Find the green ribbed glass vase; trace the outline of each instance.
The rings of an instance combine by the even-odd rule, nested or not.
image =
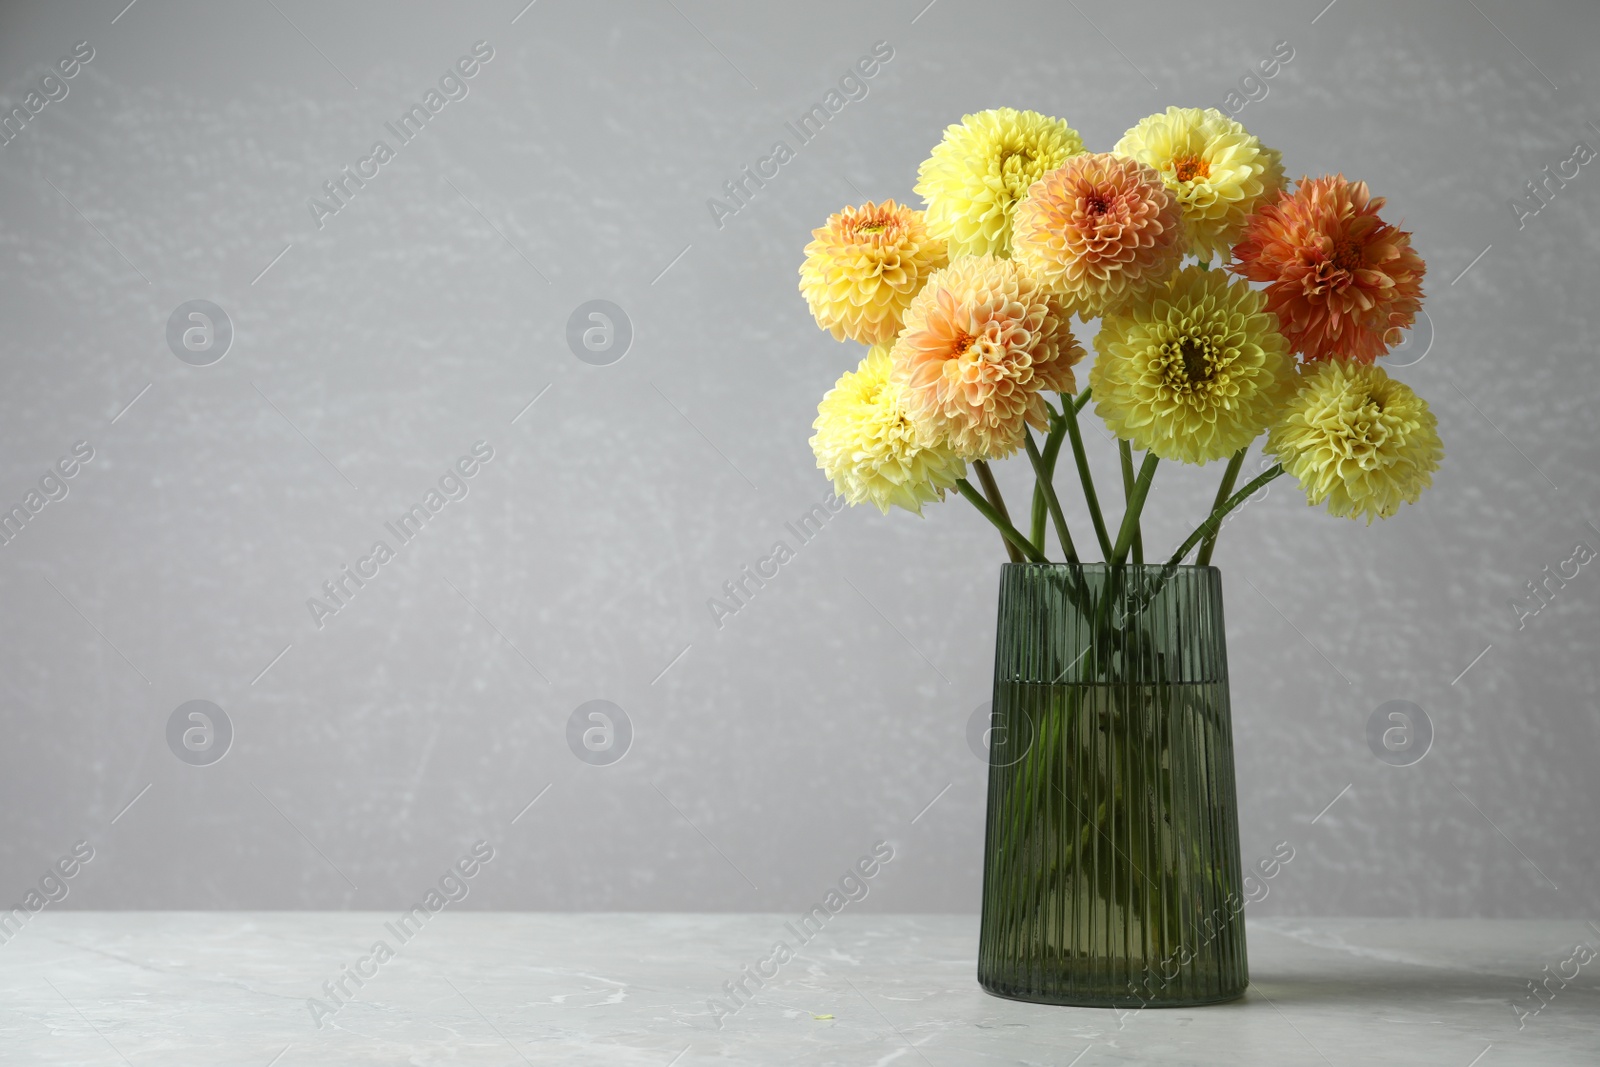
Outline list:
[[[1225,1001],[1241,996],[1248,982],[1220,573],[1212,567],[1005,564],[1000,586],[978,978],[984,989],[997,996],[1042,1003],[1090,1006],[1183,1006]]]

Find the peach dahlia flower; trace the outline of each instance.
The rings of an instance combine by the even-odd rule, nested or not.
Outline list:
[[[1067,311],[1042,281],[1011,260],[985,255],[960,258],[934,275],[912,302],[892,352],[895,380],[904,388],[906,410],[931,445],[945,445],[964,459],[1003,458],[1021,447],[1026,422],[1042,428],[1048,427],[1047,406],[1040,391],[1073,392],[1077,388],[1072,368],[1085,353],[1071,333]]]
[[[1187,244],[1180,205],[1154,169],[1135,160],[1106,153],[1076,155],[1037,181],[1016,213],[1013,258],[1060,294],[1067,311],[1088,319],[1117,308],[1162,286],[1179,264]]]
[[[1397,343],[1401,330],[1411,327],[1420,304],[1425,263],[1411,246],[1411,234],[1384,221],[1378,213],[1385,200],[1370,195],[1367,185],[1338,175],[1301,180],[1294,191],[1261,208],[1251,219],[1233,253],[1236,261],[1228,269],[1249,280],[1266,283],[1268,308],[1278,316],[1284,337],[1309,361],[1339,358],[1370,364]]]

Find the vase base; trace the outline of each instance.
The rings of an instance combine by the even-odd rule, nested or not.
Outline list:
[[[1154,1009],[1195,1007],[1227,1003],[1242,998],[1248,986],[1210,996],[1181,998],[1177,997],[1166,997],[1144,1000],[1132,995],[1061,994],[1057,995],[1018,990],[1008,990],[979,978],[980,987],[988,994],[997,998],[1042,1005],[1099,1008],[1150,1008]]]

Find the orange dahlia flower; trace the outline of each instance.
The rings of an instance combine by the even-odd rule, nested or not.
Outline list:
[[[1068,315],[1057,295],[1013,260],[986,255],[957,258],[949,267],[935,273],[912,301],[902,331],[891,352],[894,381],[904,389],[907,413],[930,447],[947,447],[963,459],[1003,458],[1021,447],[1026,422],[1043,429],[1048,426],[1047,406],[1040,391],[1073,392],[1077,388],[1072,367],[1084,357],[1084,350],[1071,333]]]
[[[1105,153],[1075,155],[1034,184],[1015,217],[1012,257],[1062,295],[1067,310],[1087,319],[1116,308],[1161,286],[1178,266],[1187,245],[1179,200],[1171,194],[1158,171],[1136,160]]]
[[[869,202],[860,207],[848,207],[830,217],[824,227],[814,230],[800,273],[800,289],[819,325],[841,341],[847,337],[867,345],[892,342],[898,333],[906,307],[930,274],[947,263],[945,241],[928,233],[923,212],[899,205],[891,199],[879,204]]]
[[[1386,222],[1377,214],[1386,201],[1370,195],[1367,185],[1337,175],[1299,181],[1295,191],[1260,209],[1251,219],[1233,252],[1231,271],[1250,280],[1265,283],[1269,309],[1278,316],[1283,335],[1309,361],[1341,358],[1369,364],[1388,351],[1402,330],[1410,327],[1420,306],[1425,263],[1411,246],[1411,234]]]

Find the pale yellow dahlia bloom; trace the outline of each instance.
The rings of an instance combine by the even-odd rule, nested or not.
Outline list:
[[[944,240],[930,236],[922,213],[890,200],[877,204],[870,202],[858,208],[850,206],[830,217],[824,227],[812,231],[813,239],[806,247],[798,286],[818,324],[839,340],[847,338],[869,345],[892,341],[898,333],[905,310],[930,273],[948,263]]]
[[[1329,513],[1341,517],[1389,518],[1403,503],[1415,503],[1444,456],[1436,420],[1425,401],[1378,366],[1332,359],[1307,365],[1301,386],[1269,433],[1266,448],[1302,486],[1312,507],[1326,503]]]
[[[1286,185],[1279,151],[1265,147],[1238,122],[1216,109],[1173,108],[1147,117],[1125,133],[1112,151],[1149,165],[1160,173],[1166,185],[1178,199],[1188,231],[1191,254],[1208,261],[1215,252],[1225,256],[1241,234],[1250,215],[1258,206],[1275,201]]]
[[[1228,457],[1247,445],[1272,423],[1284,400],[1295,367],[1275,316],[1265,310],[1265,295],[1223,274],[1191,266],[1177,273],[1163,292],[1104,318],[1095,342],[1098,357],[1089,374],[1096,411],[1117,436],[1162,458],[1195,464]]]
[[[1021,447],[1026,424],[1048,428],[1048,407],[1040,392],[1075,392],[1074,366],[1085,352],[1071,333],[1068,314],[1045,284],[1012,261],[991,256],[961,257],[933,275],[913,301],[892,351],[895,380],[905,388],[910,416],[926,438],[967,459],[1003,458]]]
[[[1133,160],[1105,153],[1086,153],[1075,156],[1037,181],[1016,213],[1013,258],[1061,294],[1066,308],[1087,321],[1160,288],[1178,267],[1187,245],[1179,205],[1152,168]]]
[[[845,373],[821,401],[810,444],[820,467],[833,482],[837,494],[853,505],[870,501],[886,514],[892,504],[921,515],[921,504],[943,499],[946,490],[965,474],[965,464],[949,450],[928,444],[919,437],[907,413],[902,389],[892,381],[889,346],[874,346],[855,371]]]
[[[1040,177],[1084,149],[1079,133],[1063,121],[1034,112],[1002,108],[965,116],[961,124],[949,126],[929,158],[920,165],[915,190],[925,201],[929,231],[947,240],[950,255],[1010,255],[1012,220],[1017,204]]]

